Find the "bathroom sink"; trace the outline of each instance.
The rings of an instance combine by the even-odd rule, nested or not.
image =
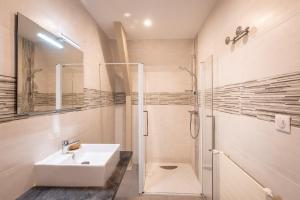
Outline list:
[[[43,160],[35,163],[35,177],[36,185],[41,186],[56,186],[75,187],[100,186],[104,186],[106,182],[112,174],[115,169],[120,157],[120,151],[119,153],[120,144],[81,144],[81,148],[70,153],[63,154],[61,150],[49,156]]]

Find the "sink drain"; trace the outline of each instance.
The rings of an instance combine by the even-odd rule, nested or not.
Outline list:
[[[179,166],[160,166],[160,168],[168,170],[172,170],[177,168]]]
[[[85,161],[81,162],[81,164],[84,164],[87,165],[91,163],[88,161]]]

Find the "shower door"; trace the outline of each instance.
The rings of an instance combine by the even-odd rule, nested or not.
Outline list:
[[[202,193],[206,198],[208,200],[213,200],[213,151],[215,143],[214,132],[214,127],[215,119],[213,115],[213,57],[211,56],[202,63],[201,62],[200,69],[200,74],[201,84],[200,82],[201,90],[200,92],[201,96],[201,116],[202,122],[201,120],[202,128]]]

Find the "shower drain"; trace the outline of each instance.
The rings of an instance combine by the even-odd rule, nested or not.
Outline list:
[[[160,166],[160,168],[168,170],[172,170],[177,168],[179,166]]]

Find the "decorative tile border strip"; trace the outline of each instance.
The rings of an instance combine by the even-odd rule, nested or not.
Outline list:
[[[62,113],[82,110],[91,109],[102,107],[111,106],[115,105],[115,93],[108,91],[103,91],[91,89],[84,88],[84,94],[63,94],[63,106],[68,109],[69,108],[73,108],[82,105],[82,108],[70,110],[62,111]],[[28,118],[31,116],[25,115],[17,115],[16,106],[16,98],[15,94],[16,90],[16,78],[12,77],[0,75],[0,123],[8,122],[10,121]],[[41,113],[38,115],[44,115],[54,113],[47,111],[50,107],[55,106],[55,94],[37,93],[34,100],[35,100],[37,105],[35,111]]]
[[[284,114],[292,116],[292,126],[300,128],[300,72],[293,73],[270,77],[262,79],[256,80],[214,88],[213,93],[213,102],[214,110],[227,113],[234,114],[244,115],[267,121],[274,121],[275,114]],[[15,99],[16,81],[14,77],[0,76],[0,123],[18,119],[25,117],[20,116],[16,116],[15,111],[16,104]],[[84,107],[80,110],[90,109],[118,104],[124,104],[126,97],[124,93],[116,93],[84,88]],[[195,101],[195,96],[191,93],[172,93],[162,92],[160,93],[146,93],[144,99],[145,105],[194,105]],[[211,105],[211,94],[206,90],[206,105]],[[137,106],[137,93],[132,93],[132,103]],[[83,96],[79,95],[78,102],[82,101]],[[71,97],[67,95],[66,102]],[[200,93],[198,96],[201,97]]]
[[[145,93],[144,96],[144,104],[147,105],[194,105],[195,100],[195,96],[190,93],[184,92],[173,93],[169,92],[159,92],[155,93]],[[126,94],[121,92],[117,92],[119,93],[114,93],[115,103],[116,104],[125,104],[126,102]],[[131,93],[132,97],[132,103],[133,105],[137,105],[138,94],[136,92],[132,92],[134,93]]]
[[[0,123],[2,122],[9,121],[14,119],[16,104],[15,99],[16,83],[16,79],[13,77],[0,75]]]
[[[190,92],[152,92],[150,93],[144,93],[144,104],[147,105],[194,105],[195,103],[195,95],[194,95]],[[137,105],[138,103],[138,98],[137,93],[132,93],[132,103],[133,105]]]
[[[300,128],[300,72],[295,72],[256,80],[214,88],[214,99],[213,104],[215,110],[232,114],[239,114],[257,118],[257,119],[269,121],[274,121],[275,114],[281,114],[290,115],[292,118],[291,125]]]
[[[39,111],[43,111],[45,107],[51,108],[53,110],[55,107],[55,93],[41,93],[37,92],[39,93],[35,93],[34,98],[34,111],[39,112]],[[63,93],[62,98],[62,107],[65,108],[76,108],[83,107],[84,105],[84,93]]]
[[[101,91],[100,93],[101,107],[112,106],[115,104],[115,96],[114,92],[108,91]]]
[[[114,92],[115,104],[125,104],[126,102],[126,94],[123,92],[116,92],[115,94]]]
[[[84,93],[63,93],[62,98],[62,104],[63,108],[64,106],[69,107],[80,107],[84,106]],[[54,101],[53,102],[54,104]]]
[[[166,92],[162,92],[160,93],[146,93],[145,96],[145,104],[148,105],[194,105],[195,101],[194,95],[192,93],[188,92],[180,92],[172,93]]]
[[[85,104],[84,108],[87,109],[91,109],[100,107],[101,102],[100,97],[100,90],[84,88],[84,106]]]
[[[228,85],[220,87],[214,88],[213,95],[213,103],[214,109],[223,112],[233,114],[240,114],[241,103],[240,98],[241,100],[241,84],[231,84],[233,85]],[[206,96],[212,96],[206,93]]]
[[[100,107],[113,106],[115,103],[115,96],[113,92],[109,91],[102,91],[94,89],[90,89],[84,88],[84,108],[87,109],[91,109]]]
[[[114,93],[109,91],[100,91],[100,90],[84,88],[84,93],[63,93],[62,100],[62,107],[65,108],[79,108],[81,107],[85,109],[91,109],[101,107],[110,106],[114,105]],[[37,93],[33,96],[35,97],[34,102],[35,107],[35,111],[39,112],[39,107],[41,108],[50,107],[54,107],[55,105],[55,94],[53,93]]]

